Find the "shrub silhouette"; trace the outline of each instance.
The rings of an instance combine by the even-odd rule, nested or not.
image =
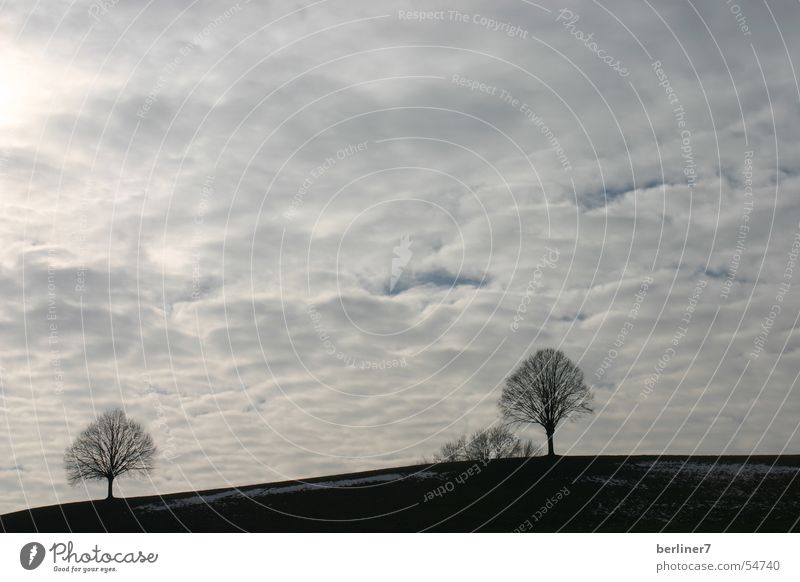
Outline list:
[[[456,440],[445,443],[433,457],[434,462],[461,461],[485,461],[502,458],[529,457],[536,455],[537,449],[530,440],[521,440],[505,426],[497,426],[490,429],[481,429],[469,436],[463,435]]]

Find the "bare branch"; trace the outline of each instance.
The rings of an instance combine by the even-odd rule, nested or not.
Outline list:
[[[497,426],[490,429],[481,429],[469,436],[463,435],[456,440],[445,443],[433,457],[434,462],[461,461],[487,461],[492,459],[526,457],[534,456],[537,450],[531,441],[524,441],[519,438],[505,426]]]

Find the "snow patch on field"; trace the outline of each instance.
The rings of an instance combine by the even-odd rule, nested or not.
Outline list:
[[[766,464],[745,464],[733,463],[691,462],[683,463],[679,461],[634,462],[633,466],[647,469],[651,472],[675,474],[679,472],[693,476],[717,476],[749,478],[758,478],[766,475],[775,476],[794,476],[800,471],[800,467],[786,466],[773,466]]]
[[[411,475],[398,473],[377,475],[369,477],[324,481],[258,488],[245,490],[232,489],[204,495],[199,495],[183,498],[166,499],[161,502],[153,503],[141,506],[136,509],[147,511],[162,511],[170,509],[178,509],[200,505],[211,505],[228,500],[246,498],[254,499],[274,495],[324,489],[336,489],[372,485],[406,479],[421,480],[440,476],[438,473],[427,471]]]
[[[582,482],[597,483],[604,485],[611,486],[626,486],[630,483],[621,479],[614,478],[605,476],[591,476],[587,477],[583,477],[579,480]]]

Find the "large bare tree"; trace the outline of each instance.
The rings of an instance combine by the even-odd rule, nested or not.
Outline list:
[[[549,348],[540,350],[526,358],[514,372],[507,379],[499,401],[499,407],[504,418],[511,423],[531,423],[541,425],[546,432],[548,445],[548,456],[554,456],[553,435],[559,423],[572,415],[593,412],[591,405],[592,395],[584,380],[583,372],[561,351]]]
[[[99,480],[106,479],[108,484],[108,499],[113,499],[113,482],[117,477],[130,473],[146,474],[152,470],[157,449],[150,435],[146,433],[140,424],[129,418],[119,409],[113,409],[105,412],[80,433],[71,446],[66,450],[64,460],[69,484],[74,486],[85,480]]]

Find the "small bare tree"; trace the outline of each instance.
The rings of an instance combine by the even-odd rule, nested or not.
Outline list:
[[[106,479],[108,483],[108,499],[113,499],[113,481],[118,477],[128,473],[146,474],[152,470],[157,449],[150,435],[146,433],[140,424],[128,418],[121,409],[112,409],[104,413],[81,432],[65,453],[64,461],[69,484],[74,486],[85,480],[99,480]]]
[[[489,429],[481,429],[469,436],[463,435],[456,440],[445,443],[433,457],[434,462],[461,461],[487,461],[492,459],[530,457],[535,455],[537,450],[531,441],[520,439],[505,426],[500,425]]]
[[[546,432],[548,445],[548,456],[554,456],[553,436],[557,426],[561,421],[573,415],[593,412],[591,405],[592,395],[585,383],[582,371],[561,351],[548,348],[536,352],[524,360],[512,375],[508,377],[499,401],[499,407],[504,418],[513,423],[531,423],[541,425]]]

